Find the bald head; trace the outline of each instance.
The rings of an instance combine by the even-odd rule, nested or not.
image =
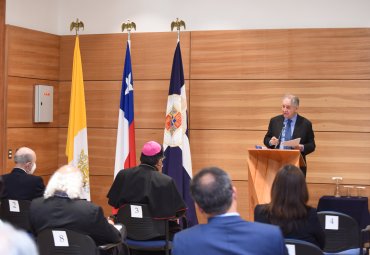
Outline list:
[[[16,165],[15,167],[20,168],[24,170],[29,174],[33,174],[36,168],[36,153],[31,149],[27,147],[20,147],[16,152],[14,156],[14,161]]]
[[[49,181],[44,194],[44,198],[48,198],[53,196],[57,193],[62,193],[72,199],[78,198],[82,198],[83,176],[80,170],[70,165],[64,165],[57,170],[52,176]]]
[[[192,181],[190,186],[191,194],[194,200],[202,210],[206,213],[210,215],[216,215],[226,213],[230,208],[232,204],[233,200],[233,188],[231,180],[227,173],[221,169],[216,167],[212,167],[208,168],[205,168],[195,175]]]

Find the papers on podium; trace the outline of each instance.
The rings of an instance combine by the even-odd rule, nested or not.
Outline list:
[[[299,145],[300,143],[301,138],[296,138],[296,139],[285,141],[281,143],[283,145],[281,146],[286,146],[295,147]]]

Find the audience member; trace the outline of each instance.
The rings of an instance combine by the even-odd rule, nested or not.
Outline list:
[[[0,254],[5,255],[38,255],[38,251],[34,242],[31,238],[29,234],[21,230],[18,230],[9,224],[0,222]]]
[[[312,243],[323,249],[325,242],[325,234],[319,222],[316,210],[308,205],[307,204],[309,198],[307,186],[304,175],[300,169],[292,165],[284,165],[277,174],[272,185],[271,194],[271,203],[263,205],[257,205],[254,214],[255,221],[272,224],[280,226],[285,238],[298,239]]]
[[[15,229],[11,224],[4,222],[0,220],[0,254],[13,255],[38,255],[38,251],[34,242],[27,232],[23,232],[25,231]],[[3,186],[3,181],[0,175],[0,195],[2,194]]]
[[[208,224],[201,224],[187,229],[177,233],[174,239],[172,255],[197,255],[210,254],[214,255],[253,254],[274,255],[287,254],[283,237],[279,228],[271,225],[244,221],[237,212],[236,188],[233,185],[228,175],[222,170],[215,167],[202,169],[193,179],[190,187],[192,196],[199,211],[208,218]]]
[[[30,220],[32,229],[35,235],[47,228],[64,228],[88,235],[93,239],[98,246],[110,243],[119,243],[121,239],[120,233],[113,225],[108,223],[107,219],[104,217],[102,208],[88,201],[81,199],[82,195],[83,179],[82,173],[76,168],[66,164],[56,171],[52,176],[46,188],[44,197],[33,200],[30,207]]]
[[[26,147],[20,147],[16,152],[14,156],[15,167],[11,173],[3,175],[4,187],[3,193],[1,197],[2,198],[20,200],[31,200],[38,197],[42,197],[45,187],[42,177],[32,175],[36,169],[36,156],[35,152],[31,149]]]
[[[186,209],[185,203],[177,189],[176,185],[172,178],[161,173],[162,167],[162,162],[164,157],[163,152],[163,148],[158,142],[150,141],[143,146],[140,159],[141,163],[139,166],[129,169],[121,170],[117,175],[108,193],[107,197],[109,198],[108,203],[115,208],[118,208],[127,203],[139,203],[148,205],[153,217],[158,218],[171,218],[182,215]]]

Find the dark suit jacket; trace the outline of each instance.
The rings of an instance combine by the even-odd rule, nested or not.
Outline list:
[[[306,162],[306,155],[314,151],[316,146],[314,138],[314,134],[311,122],[305,118],[297,114],[297,119],[294,127],[294,131],[291,139],[301,138],[300,143],[304,145],[304,149],[301,153]],[[269,123],[268,130],[264,138],[264,143],[266,147],[271,148],[275,148],[275,146],[270,146],[269,143],[270,139],[274,136],[277,138],[280,138],[283,127],[284,117],[283,115],[279,115],[272,118]],[[302,169],[305,174],[306,169]],[[278,145],[276,148],[280,147]]]
[[[4,186],[4,190],[1,198],[20,200],[31,200],[35,198],[43,196],[44,190],[45,190],[45,186],[41,177],[28,174],[23,170],[18,168],[14,168],[11,173],[3,175]]]
[[[35,235],[43,230],[47,228],[64,228],[88,235],[95,241],[97,245],[101,245],[109,243],[116,243],[121,241],[120,237],[120,233],[113,225],[109,224],[105,218],[101,207],[85,200],[64,198],[65,197],[51,197],[45,200],[43,197],[35,199],[31,202],[30,211],[30,219],[31,227]]]
[[[307,217],[301,220],[297,221],[293,230],[288,233],[284,233],[284,238],[303,240],[314,244],[322,249],[324,248],[325,242],[325,234],[322,228],[317,215],[316,209],[309,207],[308,206]],[[257,205],[254,212],[254,218],[256,222],[271,224],[270,218],[267,210],[265,205]]]
[[[208,224],[200,224],[179,232],[175,234],[172,253],[174,255],[202,255],[206,254],[217,255],[254,255],[258,254],[265,255],[282,255],[287,253],[283,237],[279,228],[271,225],[244,221],[240,216],[228,216],[226,217],[214,217],[209,219]]]

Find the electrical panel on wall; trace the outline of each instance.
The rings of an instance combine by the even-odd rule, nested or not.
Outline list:
[[[35,108],[34,117],[34,122],[37,123],[53,122],[53,86],[47,85],[35,85],[35,105],[34,110]]]

